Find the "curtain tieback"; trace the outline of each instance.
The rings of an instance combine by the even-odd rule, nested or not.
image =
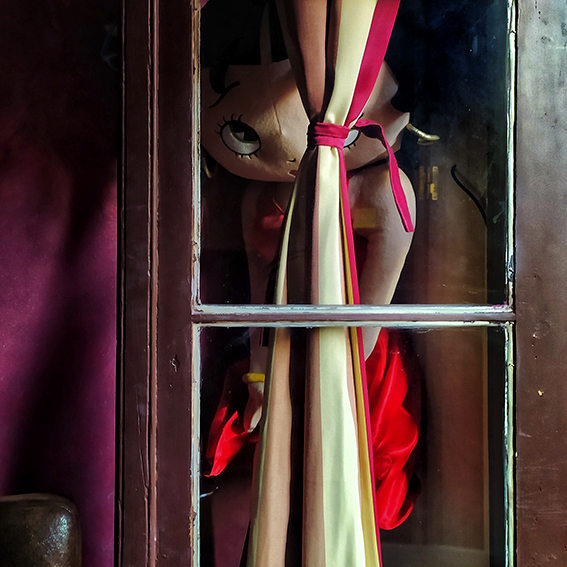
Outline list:
[[[308,147],[312,148],[318,146],[328,146],[342,149],[344,146],[344,142],[350,131],[349,127],[330,123],[312,122],[309,125],[307,134],[308,140]]]
[[[382,126],[376,122],[360,119],[355,123],[354,128],[359,130],[368,137],[380,140],[388,154],[390,178],[392,190],[396,205],[406,232],[413,232],[414,229],[405,194],[401,182],[394,152],[387,140]],[[341,151],[344,147],[344,143],[350,131],[348,126],[319,122],[310,122],[307,134],[308,142],[308,147],[327,146],[337,148]],[[340,151],[341,160],[345,160]]]

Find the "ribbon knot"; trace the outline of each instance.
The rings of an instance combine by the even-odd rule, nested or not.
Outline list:
[[[413,232],[414,229],[405,194],[401,182],[398,168],[394,152],[387,140],[382,126],[376,122],[359,119],[354,126],[368,137],[380,140],[387,152],[388,157],[391,185],[395,201],[404,227],[407,232]],[[308,147],[326,146],[344,149],[344,143],[350,132],[350,127],[330,123],[310,122],[308,129]],[[341,171],[341,183],[343,187],[347,187],[346,173],[343,155],[340,151]],[[348,197],[345,202],[348,203]]]
[[[350,131],[349,127],[330,123],[313,122],[309,124],[307,136],[308,136],[308,147],[325,146],[338,148],[342,149],[344,146],[344,142]]]

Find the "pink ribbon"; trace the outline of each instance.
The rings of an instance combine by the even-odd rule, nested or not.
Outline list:
[[[414,228],[411,218],[407,201],[401,182],[395,154],[387,140],[382,126],[376,122],[360,119],[353,126],[368,137],[380,140],[388,154],[390,179],[392,190],[396,205],[406,232],[413,232]],[[341,171],[344,171],[344,156],[342,151],[344,147],[344,142],[350,131],[349,127],[330,123],[312,122],[308,128],[308,147],[327,146],[340,149]],[[346,171],[343,180],[346,187]]]

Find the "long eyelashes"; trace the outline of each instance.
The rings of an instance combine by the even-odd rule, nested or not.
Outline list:
[[[237,117],[233,113],[228,120],[223,115],[223,124],[217,124],[219,129],[215,131],[220,137],[226,147],[236,155],[241,158],[246,157],[250,159],[257,155],[261,147],[261,140],[257,132],[250,126],[242,120],[242,114]],[[362,133],[358,130],[353,128],[345,140],[344,149],[350,149],[356,146],[356,143]]]
[[[351,129],[345,141],[344,145],[344,149],[351,149],[356,146],[356,142],[357,142],[361,134],[361,132],[354,128],[352,129]]]
[[[241,120],[242,114],[236,119],[233,113],[228,121],[223,115],[223,124],[216,124],[220,128],[216,132],[220,137],[226,147],[238,156],[242,158],[247,157],[250,159],[257,154],[261,147],[261,141],[259,136],[253,128]]]
[[[345,140],[345,144],[343,149],[351,149],[356,147],[356,143],[360,137],[361,132],[354,127],[349,133],[349,134]],[[364,115],[364,111],[362,111],[358,119],[361,119]]]

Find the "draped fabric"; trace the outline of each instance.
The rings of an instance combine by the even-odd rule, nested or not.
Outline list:
[[[421,385],[419,368],[413,355],[398,332],[383,328],[380,332],[375,348],[366,361],[366,366],[375,476],[376,505],[379,527],[388,530],[399,526],[409,515],[419,491],[419,482],[413,474],[413,451],[419,435],[417,424],[420,420]],[[241,378],[249,370],[249,361],[247,357],[230,366],[226,373],[222,395],[209,432],[206,456],[211,465],[211,469],[207,476],[214,477],[220,475],[247,444],[255,444],[258,440],[258,429],[249,432],[242,423],[247,399],[246,387]]]
[[[248,567],[281,567],[292,565],[339,567],[379,567],[380,559],[374,491],[373,464],[365,369],[360,330],[340,326],[298,331],[278,327],[271,335],[271,360],[266,381],[264,409],[254,480]],[[400,0],[281,0],[279,8],[291,62],[302,99],[310,121],[307,150],[303,157],[285,219],[275,297],[275,304],[299,303],[331,305],[359,303],[343,146],[350,129],[356,127],[368,136],[380,138],[388,151],[392,188],[405,230],[413,230],[394,156],[380,126],[359,119],[380,70]]]

